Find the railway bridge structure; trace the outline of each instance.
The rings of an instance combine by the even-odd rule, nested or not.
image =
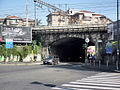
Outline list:
[[[60,57],[61,61],[77,61],[84,62],[85,56],[85,50],[83,49],[83,45],[86,43],[85,40],[87,38],[89,39],[89,43],[87,43],[87,46],[95,46],[96,50],[96,56],[99,56],[99,50],[104,43],[107,39],[107,25],[100,25],[96,24],[96,25],[79,25],[63,26],[46,26],[36,27],[32,28],[33,38],[33,40],[38,40],[36,41],[42,40],[43,46],[43,53],[44,57],[45,57],[51,54],[54,55],[56,55]]]

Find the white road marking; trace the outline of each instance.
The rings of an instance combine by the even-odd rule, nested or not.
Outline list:
[[[100,73],[93,76],[91,76],[86,78],[80,79],[82,80],[77,80],[74,82],[69,82],[69,84],[62,84],[61,87],[55,87],[51,88],[54,89],[58,90],[56,89],[61,90],[120,90],[120,74],[118,73],[109,73],[103,72],[105,73]]]

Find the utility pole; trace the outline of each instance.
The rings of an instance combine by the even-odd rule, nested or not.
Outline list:
[[[35,24],[35,28],[37,26],[37,22],[36,15],[36,4],[37,0],[34,0],[34,14]]]
[[[65,4],[65,9],[67,12],[68,8],[68,4]]]
[[[26,26],[28,26],[28,0],[26,0]]]
[[[117,0],[117,64],[116,62],[117,66],[117,71],[119,68],[119,0]]]

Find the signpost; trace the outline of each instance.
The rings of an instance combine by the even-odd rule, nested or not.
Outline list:
[[[109,55],[113,54],[112,53],[112,43],[108,42],[106,45],[106,53],[108,56],[108,58],[106,62],[107,67],[108,67],[109,61]]]
[[[85,63],[89,62],[88,61],[87,54],[87,46],[90,40],[88,39],[90,38],[86,38],[85,41],[87,44],[85,44],[86,48],[85,46]]]
[[[108,42],[106,45],[106,54],[112,54],[112,43]]]

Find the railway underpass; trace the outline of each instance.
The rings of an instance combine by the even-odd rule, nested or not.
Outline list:
[[[71,37],[67,38],[64,38],[59,40],[52,43],[51,43],[50,47],[51,46],[50,50],[52,55],[56,55],[60,58],[60,62],[85,62],[85,49],[83,48],[83,44],[85,44],[85,40],[80,38],[76,38]],[[90,42],[89,41],[88,46],[94,46],[94,43]]]

